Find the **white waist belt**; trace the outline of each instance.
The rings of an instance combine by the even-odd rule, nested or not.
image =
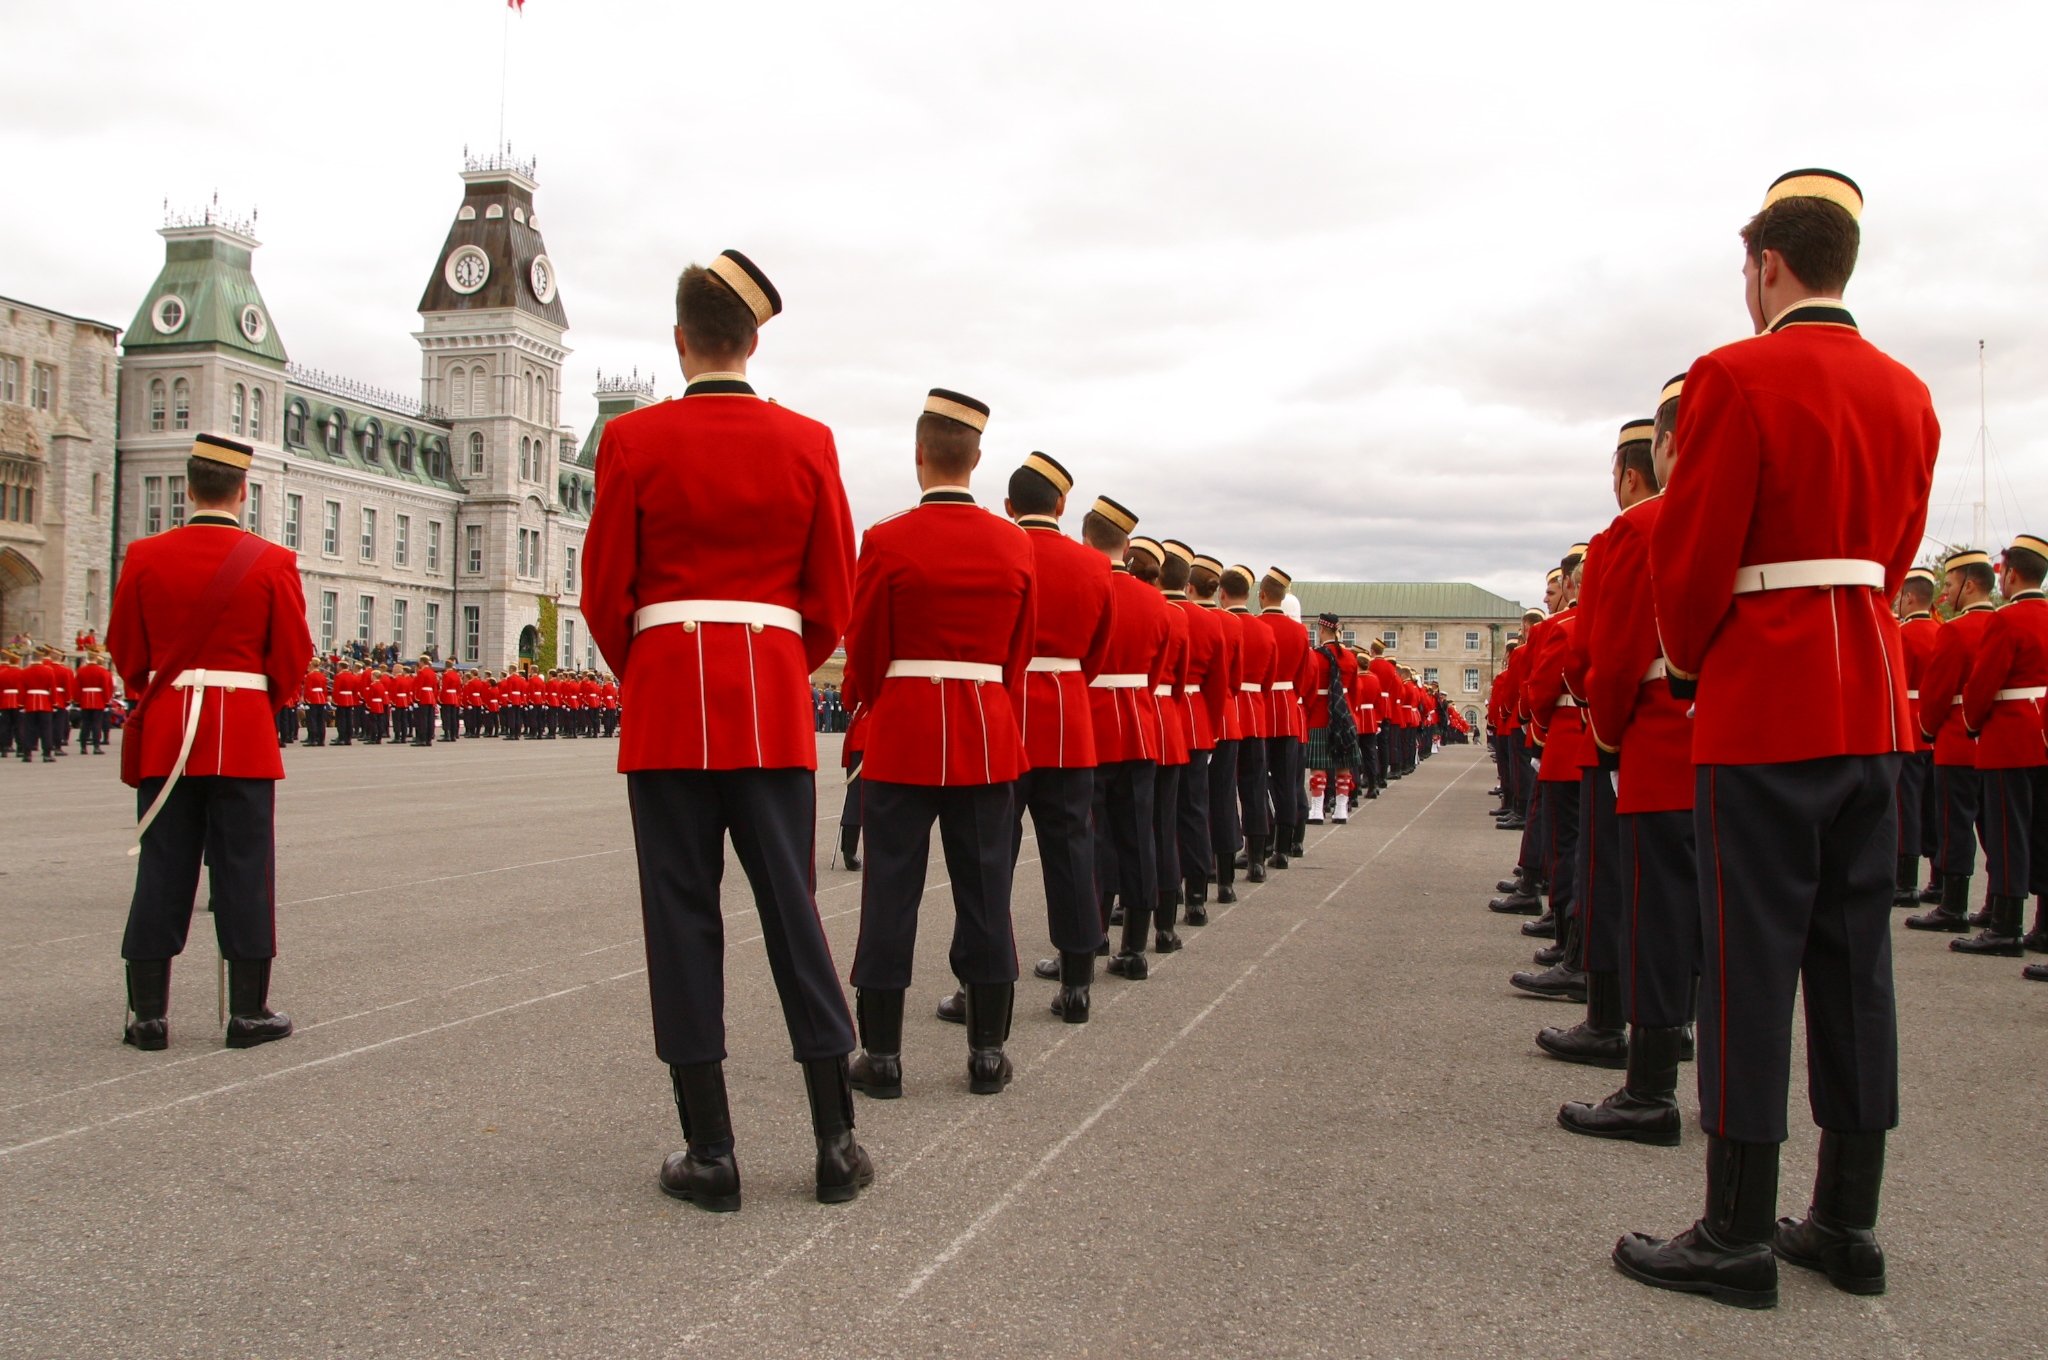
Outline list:
[[[1917,702],[1921,696],[1918,690],[1909,690],[1906,697],[1910,700]]]
[[[1247,683],[1240,686],[1241,692],[1246,693],[1257,694],[1262,692],[1262,685]]]
[[[889,663],[885,674],[887,678],[928,678],[936,681],[948,679],[989,683],[1000,683],[1004,677],[1002,667],[998,665],[950,660],[894,660]]]
[[[103,687],[82,687],[80,692],[96,694],[105,692]]]
[[[658,626],[674,624],[728,623],[750,625],[756,633],[765,627],[776,627],[801,635],[802,619],[797,610],[753,601],[715,600],[683,600],[658,603],[640,608],[634,614],[635,633]]]
[[[1289,681],[1280,681],[1274,683],[1271,687],[1271,692],[1289,692],[1293,691],[1295,687],[1293,682]]]
[[[131,857],[139,855],[142,838],[160,811],[171,790],[182,776],[196,738],[203,702],[193,702],[194,696],[188,694],[185,701],[184,725],[179,751],[171,771],[152,802],[138,822],[137,843],[127,852]],[[216,688],[232,691],[242,689],[268,693],[268,677],[258,673],[193,668],[181,672],[170,682],[173,688],[192,690]]]
[[[2048,686],[2035,686],[1999,690],[1993,698],[1998,702],[2039,700],[2048,697]]]
[[[1172,686],[1169,684],[1163,684],[1155,687],[1153,692],[1156,697],[1170,697],[1172,694]]]
[[[1079,658],[1056,657],[1032,657],[1025,668],[1030,673],[1049,673],[1053,674],[1077,672],[1081,670],[1081,662]]]
[[[1669,672],[1667,659],[1660,657],[1647,668],[1639,683],[1648,684],[1667,677]]]
[[[1560,709],[1575,708],[1579,707],[1578,700],[1567,694],[1559,698],[1556,703],[1555,708]]]
[[[1190,685],[1184,687],[1183,694],[1190,696],[1195,696],[1202,694],[1202,688],[1198,685]]]
[[[1142,674],[1102,674],[1089,683],[1091,688],[1108,689],[1143,689],[1150,685],[1149,676]]]
[[[1881,588],[1884,583],[1884,569],[1881,563],[1859,559],[1816,559],[1810,560],[1744,566],[1738,569],[1732,593],[1741,594],[1795,588],[1826,588],[1840,586],[1858,586]]]
[[[47,689],[32,689],[25,691],[29,695],[36,695],[47,696],[51,694],[51,691]]]

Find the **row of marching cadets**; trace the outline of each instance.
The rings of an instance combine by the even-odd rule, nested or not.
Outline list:
[[[70,735],[76,727],[81,753],[103,754],[119,694],[104,652],[89,642],[75,664],[57,647],[24,642],[16,647],[0,650],[0,760],[13,753],[21,763],[32,763],[39,752],[43,764],[69,754]]]
[[[1994,850],[1982,932],[1955,944],[1965,952],[2017,955],[2023,897],[2048,876],[2035,809],[2048,761],[2040,712],[2048,687],[2048,613],[2039,590],[2048,543],[2021,538],[2005,553],[2000,583],[1985,553],[1952,556],[1941,587],[1957,620],[1933,622],[1934,573],[1916,569],[1940,431],[1924,383],[1865,339],[1841,298],[1860,249],[1862,193],[1846,176],[1808,169],[1780,177],[1741,234],[1751,337],[1710,352],[1660,389],[1654,418],[1628,421],[1606,463],[1619,513],[1603,531],[1564,553],[1489,700],[1503,829],[1520,833],[1521,857],[1492,909],[1529,917],[1523,933],[1551,941],[1513,987],[1583,1007],[1582,1017],[1536,1036],[1546,1056],[1626,1074],[1605,1098],[1563,1103],[1558,1124],[1581,1136],[1675,1147],[1684,1136],[1676,1093],[1681,1064],[1693,1059],[1707,1147],[1705,1213],[1675,1237],[1626,1234],[1611,1253],[1618,1269],[1643,1283],[1758,1309],[1777,1304],[1779,1262],[1817,1271],[1847,1293],[1882,1294],[1888,1282],[1876,1228],[1887,1141],[1900,1110],[1890,912],[1916,895],[1919,857],[1933,857],[1942,895],[1922,926],[1963,931],[1976,833]],[[1776,1217],[1795,1000],[1804,985],[1810,1107],[1822,1136],[1806,1215]],[[1802,702],[1785,704],[1785,675],[1796,675]],[[2012,603],[1988,612],[1996,583]]]
[[[668,1066],[685,1140],[658,1175],[663,1192],[716,1212],[740,1207],[735,1131],[726,1093],[720,881],[728,835],[764,918],[763,940],[812,1109],[818,1200],[844,1203],[874,1179],[873,1162],[854,1136],[854,1092],[890,1100],[918,1090],[902,1054],[905,1011],[935,826],[953,905],[948,957],[954,980],[938,1014],[965,1027],[968,1091],[994,1096],[1015,1078],[1008,1053],[1019,971],[1011,904],[1029,814],[1056,956],[1039,964],[1059,1022],[1088,1023],[1098,957],[1115,976],[1137,983],[1220,905],[1305,853],[1311,745],[1325,817],[1352,812],[1332,774],[1360,768],[1358,733],[1386,728],[1397,697],[1364,716],[1355,660],[1330,617],[1313,638],[1287,611],[1288,574],[1227,565],[1179,541],[1137,536],[1138,514],[1106,495],[1081,516],[1078,540],[1061,531],[1074,479],[1056,458],[1034,453],[1008,474],[1001,516],[975,501],[988,404],[950,388],[928,392],[908,449],[921,497],[855,540],[831,430],[755,393],[746,367],[782,297],[754,262],[732,250],[678,280],[675,337],[687,385],[681,398],[614,419],[602,435],[582,603],[595,642],[618,666],[636,715],[619,748],[639,857],[657,1052]],[[815,908],[816,748],[809,680],[844,639],[849,779],[840,849],[863,874],[849,1007]]]
[[[437,718],[440,742],[451,743],[461,738],[503,737],[508,740],[616,736],[620,710],[620,690],[611,675],[595,671],[543,671],[523,663],[519,669],[499,672],[448,665],[437,671],[430,657],[423,654],[416,664],[367,665],[358,670],[334,656],[314,661],[293,700],[277,710],[277,737],[280,745],[326,746],[331,729],[334,745],[394,743],[421,746],[435,745]]]

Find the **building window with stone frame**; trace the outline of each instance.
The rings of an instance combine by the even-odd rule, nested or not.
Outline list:
[[[329,558],[339,558],[339,532],[341,512],[341,502],[334,500],[326,500],[323,505],[323,530],[322,549],[323,555]]]
[[[481,623],[479,606],[469,605],[462,607],[463,615],[463,660],[473,663],[480,661],[480,643]]]
[[[523,481],[532,481],[532,463],[531,440],[526,437],[522,437],[520,443],[519,477]]]
[[[1477,693],[1480,689],[1480,679],[1481,673],[1479,667],[1465,667],[1464,672],[1464,691],[1468,693]]]
[[[371,420],[364,426],[358,437],[358,451],[363,460],[372,464],[381,462],[381,428],[378,422]]]
[[[247,402],[247,386],[238,382],[232,388],[230,419],[230,433],[237,437],[243,436],[245,432],[245,413]]]
[[[369,595],[359,595],[358,600],[357,633],[357,641],[367,647],[371,643],[374,606],[374,597]]]
[[[465,569],[467,574],[477,575],[482,573],[484,566],[484,546],[482,526],[473,524],[464,526],[465,544]]]
[[[331,411],[323,426],[323,443],[325,451],[330,457],[340,457],[343,452],[343,435],[345,418],[342,412],[338,409]]]
[[[1388,650],[1396,650],[1398,643],[1398,635],[1395,629],[1386,629],[1380,635],[1384,647]]]
[[[33,366],[29,405],[34,409],[46,412],[54,410],[56,405],[57,377],[56,369],[52,366],[38,363]]]
[[[143,480],[143,508],[144,534],[151,537],[164,531],[164,518],[163,478],[159,476],[146,476]]]
[[[148,418],[147,429],[151,432],[164,432],[167,424],[167,387],[163,380],[159,378],[151,380],[148,389]]]
[[[411,516],[398,514],[395,521],[394,556],[394,566],[405,567],[409,565],[410,532]]]
[[[103,474],[96,472],[91,475],[90,491],[91,493],[90,514],[93,519],[102,518],[103,489]]]
[[[1437,667],[1425,667],[1422,674],[1422,683],[1426,686],[1438,683],[1439,674]]]
[[[442,525],[440,521],[428,521],[427,526],[426,569],[429,574],[436,574],[440,571],[441,559]]]
[[[286,497],[286,507],[283,528],[283,546],[294,551],[299,550],[301,539],[301,524],[303,508],[303,498],[300,494],[288,493]]]
[[[0,356],[0,401],[10,404],[19,404],[21,400],[22,382],[22,360],[13,356]]]
[[[322,591],[320,598],[320,646],[323,651],[330,653],[334,650],[337,638],[338,594],[334,591]]]
[[[249,438],[260,442],[264,437],[264,393],[262,387],[251,388],[248,425]]]
[[[361,518],[359,544],[359,560],[363,562],[374,562],[376,557],[376,526],[377,516],[375,508],[364,507],[361,512]]]
[[[468,438],[469,457],[468,474],[473,477],[484,475],[485,470],[485,436],[479,431],[472,431]]]
[[[439,624],[440,604],[434,601],[427,601],[424,605],[424,635],[422,645],[423,651],[434,653],[439,647]]]
[[[567,547],[565,561],[565,580],[564,587],[566,591],[573,593],[577,591],[577,563],[578,553],[576,547]]]
[[[394,455],[396,464],[399,470],[405,472],[413,472],[415,460],[415,446],[413,433],[409,429],[402,431],[394,443]]]
[[[167,478],[170,523],[172,528],[181,527],[186,523],[186,501],[185,478],[181,476],[172,476]]]
[[[1471,652],[1480,650],[1481,633],[1476,630],[1466,630],[1465,635],[1465,650]]]
[[[251,482],[247,486],[247,531],[262,537],[263,531],[263,485]]]
[[[1425,651],[1439,650],[1440,638],[1439,631],[1435,629],[1426,629],[1424,633],[1423,647]]]
[[[174,431],[187,431],[191,425],[190,411],[191,399],[190,383],[186,378],[180,377],[175,380],[172,387],[172,424]]]
[[[564,619],[562,623],[563,643],[562,641],[561,665],[565,668],[573,668],[575,664],[576,646],[576,625],[574,619]]]
[[[409,602],[403,598],[394,598],[390,605],[391,627],[391,639],[395,653],[401,657],[410,655],[407,644],[407,630],[409,611]]]
[[[305,427],[307,411],[302,402],[294,401],[287,404],[284,421],[284,444],[295,447],[304,447],[306,440]]]
[[[99,631],[101,618],[102,573],[97,569],[88,569],[86,573],[85,617],[88,630]]]

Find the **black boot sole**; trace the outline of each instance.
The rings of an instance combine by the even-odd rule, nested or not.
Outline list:
[[[1545,1056],[1561,1061],[1610,1070],[1625,1071],[1627,1066],[1625,1044],[1620,1054],[1608,1055],[1554,1047],[1546,1043],[1539,1034],[1536,1043]]]
[[[1740,1290],[1703,1281],[1673,1281],[1639,1271],[1626,1261],[1617,1249],[1612,1258],[1617,1269],[1630,1278],[1649,1286],[1671,1291],[1707,1297],[1722,1304],[1753,1310],[1775,1309],[1780,1297],[1776,1288],[1766,1291]]]
[[[1682,1127],[1669,1132],[1626,1129],[1601,1129],[1575,1123],[1561,1109],[1556,1119],[1560,1127],[1577,1135],[1611,1141],[1626,1141],[1648,1146],[1679,1147],[1682,1141]]]
[[[816,1187],[815,1193],[817,1202],[824,1204],[837,1204],[849,1202],[856,1199],[860,1191],[873,1185],[874,1178],[873,1173],[869,1172],[852,1183],[828,1186],[821,1185]]]
[[[727,1213],[739,1211],[741,1205],[741,1196],[737,1194],[726,1196],[697,1196],[685,1191],[673,1189],[657,1180],[662,1193],[671,1198],[713,1213]]]
[[[1832,1270],[1822,1261],[1787,1251],[1774,1240],[1773,1252],[1781,1262],[1824,1275],[1837,1290],[1857,1296],[1878,1296],[1887,1293],[1887,1279],[1884,1275],[1873,1278],[1866,1276],[1855,1276]]]

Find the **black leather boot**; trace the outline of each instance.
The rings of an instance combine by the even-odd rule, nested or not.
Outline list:
[[[2022,939],[2023,949],[2027,951],[2048,953],[2048,896],[2037,896],[2035,900],[2035,914],[2032,928]]]
[[[1901,856],[1897,859],[1893,904],[1900,907],[1914,905],[1918,903],[1917,856]]]
[[[1014,983],[969,985],[966,989],[968,1034],[970,1049],[968,1069],[970,1091],[976,1094],[998,1094],[1013,1080],[1013,1065],[1002,1049],[1010,1033],[1014,999]]]
[[[859,826],[848,827],[842,826],[840,832],[840,844],[842,863],[847,870],[857,871],[862,867],[857,853],[861,830]]]
[[[1887,1289],[1884,1255],[1874,1235],[1884,1165],[1886,1133],[1844,1133],[1822,1130],[1814,1195],[1806,1219],[1783,1218],[1778,1221],[1773,1243],[1777,1257],[1791,1264],[1824,1273],[1838,1289],[1857,1295],[1880,1295]]]
[[[816,1142],[816,1199],[821,1203],[842,1203],[855,1199],[860,1189],[872,1184],[874,1175],[871,1159],[854,1137],[854,1115],[847,1057],[810,1060],[802,1063]]]
[[[1287,852],[1291,847],[1291,828],[1276,826],[1265,862],[1265,867],[1269,869],[1285,869],[1291,866]]]
[[[902,1096],[901,1041],[905,992],[900,989],[856,989],[856,1016],[863,1052],[852,1058],[848,1075],[852,1087],[875,1099],[893,1099]]]
[[[1525,817],[1519,813],[1516,813],[1501,819],[1496,823],[1497,829],[1508,831],[1521,831],[1526,829],[1527,823]]]
[[[711,1212],[734,1212],[741,1207],[741,1192],[721,1061],[671,1066],[672,1085],[687,1148],[667,1156],[658,1175],[662,1192]]]
[[[1629,1030],[1626,1077],[1622,1087],[1599,1103],[1569,1102],[1561,1107],[1557,1120],[1566,1130],[1592,1137],[1636,1142],[1654,1146],[1678,1146],[1682,1135],[1682,1119],[1675,1095],[1683,1030],[1678,1027],[1633,1027]]]
[[[1176,930],[1180,905],[1178,891],[1174,889],[1161,889],[1154,917],[1155,932],[1154,939],[1154,951],[1162,955],[1181,950],[1185,946]]]
[[[1910,929],[1916,930],[1961,933],[1968,929],[1967,917],[1969,896],[1970,877],[1957,875],[1943,875],[1940,900],[1934,910],[1907,917],[1905,924]]]
[[[1612,1258],[1622,1272],[1643,1283],[1668,1290],[1706,1295],[1720,1302],[1752,1309],[1774,1308],[1778,1301],[1776,1258],[1770,1246],[1774,1225],[1779,1149],[1777,1144],[1748,1144],[1710,1137],[1708,1141],[1706,1214],[1689,1229],[1668,1240],[1633,1232],[1617,1241]]]
[[[1498,881],[1496,885],[1496,891],[1503,894],[1508,894],[1519,890],[1523,879],[1523,868],[1517,865],[1511,877]]]
[[[1510,885],[1504,896],[1489,900],[1489,909],[1497,913],[1527,915],[1536,915],[1544,911],[1543,882],[1535,874],[1523,871],[1516,881]]]
[[[2030,963],[2023,968],[2022,975],[2024,980],[2048,982],[2048,964]]]
[[[292,1024],[288,1015],[272,1012],[267,1005],[272,960],[231,960],[227,962],[230,1017],[226,1029],[225,1043],[227,1047],[241,1049],[283,1039],[292,1034]]]
[[[1550,968],[1560,962],[1565,956],[1565,949],[1562,943],[1554,943],[1536,951],[1531,960],[1540,969]]]
[[[1619,973],[1589,970],[1586,974],[1587,1010],[1585,1019],[1571,1027],[1547,1027],[1538,1033],[1536,1042],[1545,1053],[1560,1060],[1619,1070],[1627,1067],[1629,1049]]]
[[[1220,905],[1234,904],[1237,900],[1234,884],[1237,867],[1229,856],[1217,855],[1216,902]]]
[[[965,989],[957,989],[937,1003],[936,1012],[937,1018],[948,1023],[965,1024]]]
[[[1091,1003],[1090,993],[1094,974],[1094,954],[1086,952],[1063,952],[1056,962],[1061,986],[1051,1005],[1052,1012],[1068,1024],[1083,1024],[1088,1022]]]
[[[1556,935],[1556,920],[1554,914],[1546,911],[1543,915],[1533,920],[1523,922],[1519,928],[1521,935],[1531,938],[1547,938],[1554,939]]]
[[[1147,920],[1142,916],[1136,916],[1124,922],[1116,955],[1110,959],[1106,969],[1109,973],[1134,981],[1146,979],[1149,975],[1149,968],[1144,952],[1147,941]]]
[[[1577,918],[1568,916],[1564,925],[1563,952],[1558,962],[1538,974],[1520,970],[1510,976],[1510,985],[1520,990],[1549,999],[1568,1001],[1584,1004],[1587,1000],[1586,976],[1582,966],[1583,950]]]
[[[1919,901],[1924,904],[1937,904],[1942,900],[1941,881],[1942,877],[1933,859],[1930,855],[1928,859],[1928,877],[1926,885],[1919,892]]]
[[[1058,981],[1061,976],[1060,958],[1040,959],[1034,966],[1034,975],[1041,979]],[[963,1012],[962,1023],[964,1023],[964,993],[962,993]]]
[[[169,994],[170,960],[131,960],[126,963],[128,1006],[131,1016],[124,1029],[123,1042],[145,1051],[161,1051],[168,1047],[167,1015]]]
[[[1185,923],[1191,927],[1202,927],[1209,923],[1209,914],[1207,908],[1207,884],[1189,880],[1184,883]]]
[[[1267,882],[1267,871],[1265,866],[1267,837],[1247,834],[1246,839],[1247,848],[1244,868],[1247,882],[1257,884]]]
[[[2026,951],[2020,937],[2025,906],[2025,897],[1994,894],[1988,898],[1987,911],[1988,919],[1983,929],[1975,935],[1950,941],[1949,948],[1955,952],[1975,955],[2014,958],[2022,957]]]
[[[1113,901],[1108,917],[1108,925],[1113,926],[1121,926],[1124,922],[1126,914],[1123,903],[1118,899]]]

